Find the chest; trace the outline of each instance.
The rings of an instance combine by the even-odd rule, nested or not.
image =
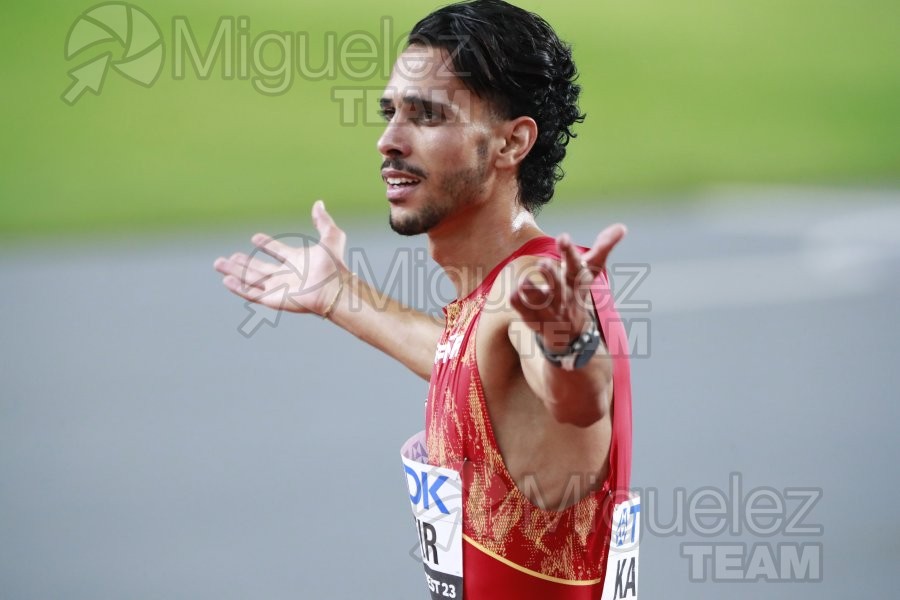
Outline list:
[[[467,460],[478,461],[494,447],[510,438],[508,432],[525,431],[533,420],[531,413],[530,391],[519,368],[518,357],[509,339],[503,313],[491,310],[484,297],[471,302],[449,305],[447,312],[447,325],[436,348],[426,411],[426,428],[429,454],[434,464],[453,465]]]

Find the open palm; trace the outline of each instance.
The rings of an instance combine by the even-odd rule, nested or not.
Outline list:
[[[323,202],[317,200],[312,209],[313,222],[320,236],[318,240],[302,235],[288,235],[273,237],[263,233],[256,234],[251,239],[256,249],[249,255],[238,251],[227,258],[219,257],[213,267],[224,276],[223,283],[230,291],[247,300],[273,309],[301,313],[323,313],[331,296],[340,284],[340,278],[347,269],[343,259],[347,235],[338,228],[326,211]]]

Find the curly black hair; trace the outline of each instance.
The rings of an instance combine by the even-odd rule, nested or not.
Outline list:
[[[549,24],[539,16],[501,0],[475,0],[445,6],[430,14],[416,24],[408,38],[408,44],[430,45],[448,50],[454,70],[468,89],[491,104],[494,111],[502,118],[509,119],[525,116],[533,118],[538,125],[538,137],[532,149],[520,165],[518,173],[519,202],[534,214],[552,198],[556,182],[565,175],[560,165],[566,154],[566,146],[576,135],[570,127],[585,120],[576,103],[581,89],[575,82],[577,73],[570,46],[562,42]]]

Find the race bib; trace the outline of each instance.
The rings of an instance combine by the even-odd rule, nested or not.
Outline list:
[[[427,585],[433,600],[463,599],[463,536],[463,497],[461,477],[456,471],[427,464],[427,454],[424,432],[419,432],[406,442],[401,451],[404,473],[418,537]]]
[[[640,498],[635,496],[617,505],[614,508],[611,531],[610,545],[601,600],[607,600],[630,598],[638,599],[638,568],[640,529]]]

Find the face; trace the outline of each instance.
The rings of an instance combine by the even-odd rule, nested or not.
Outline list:
[[[381,111],[387,122],[385,130],[378,142],[378,149],[383,159],[381,173],[387,187],[387,197],[390,203],[390,225],[393,230],[404,235],[415,235],[428,232],[454,218],[486,197],[490,174],[488,154],[493,125],[488,105],[468,90],[453,72],[447,52],[414,44],[399,57],[381,101]]]

